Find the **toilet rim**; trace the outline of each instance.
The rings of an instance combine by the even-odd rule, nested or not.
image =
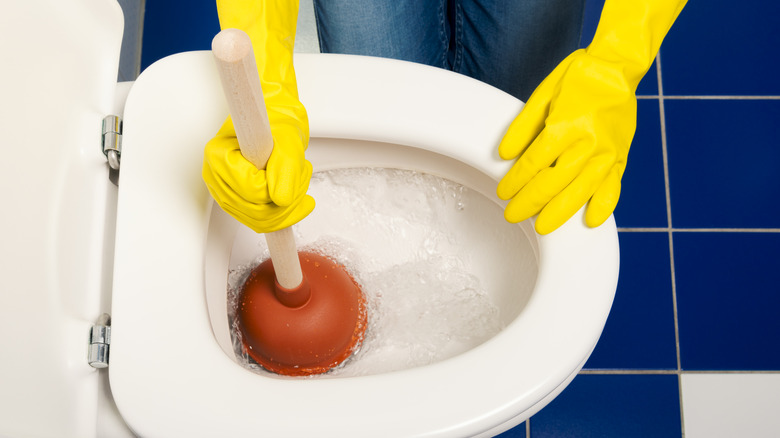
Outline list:
[[[291,380],[261,377],[246,370],[226,356],[214,340],[204,297],[203,275],[176,277],[170,271],[202,272],[206,242],[205,235],[214,206],[200,178],[202,146],[214,133],[227,113],[210,53],[191,52],[171,56],[149,67],[133,86],[125,110],[125,135],[118,210],[112,314],[112,347],[109,373],[114,399],[127,424],[141,435],[167,436],[185,433],[192,437],[262,430],[272,436],[307,432],[337,436],[383,434],[387,436],[477,434],[515,417],[555,390],[580,368],[597,341],[614,297],[618,266],[617,232],[613,218],[594,230],[585,227],[581,211],[555,233],[539,237],[539,272],[535,292],[519,317],[491,340],[457,357],[431,365],[385,374],[352,378]],[[342,55],[295,55],[301,99],[308,108],[312,138],[348,138],[420,147],[462,161],[497,180],[510,165],[497,157],[496,145],[523,103],[478,81],[439,69],[398,61]],[[189,121],[186,129],[171,129],[171,114],[177,115],[173,122]],[[171,358],[186,358],[186,363],[170,366]],[[163,414],[156,409],[162,404],[167,408]]]

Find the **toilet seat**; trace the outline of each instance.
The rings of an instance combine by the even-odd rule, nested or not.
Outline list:
[[[292,381],[255,375],[233,362],[213,324],[223,314],[208,305],[209,282],[225,283],[203,267],[226,265],[231,251],[224,245],[238,225],[215,208],[199,177],[203,143],[213,135],[227,112],[208,52],[178,54],[149,67],[131,89],[125,106],[115,81],[121,38],[121,10],[113,0],[30,0],[16,3],[0,19],[0,48],[10,61],[0,83],[3,97],[0,125],[6,145],[0,178],[9,210],[0,218],[3,246],[0,255],[0,345],[5,353],[0,364],[0,435],[73,436],[113,436],[123,420],[140,436],[310,435],[325,436],[489,436],[512,427],[548,403],[580,369],[598,339],[613,299],[617,274],[617,234],[613,219],[595,230],[584,227],[581,213],[552,235],[533,236],[539,267],[536,289],[518,317],[493,339],[461,355],[432,365],[374,376]],[[462,161],[495,181],[509,165],[498,158],[494,148],[521,102],[476,81],[440,70],[396,61],[339,56],[312,55],[295,58],[301,97],[309,112],[312,142],[307,155],[319,168],[393,163],[392,147],[411,146]],[[119,201],[99,146],[101,118],[126,111]],[[87,336],[99,313],[110,310],[113,318],[110,367],[99,371],[86,365]],[[335,148],[342,138],[384,146],[367,155]],[[437,159],[410,163],[436,173]]]
[[[223,264],[226,277],[232,234],[226,230],[221,244],[208,241],[210,222],[216,209],[200,179],[202,147],[228,114],[210,53],[192,52],[169,57],[148,68],[133,86],[125,110],[126,135],[118,210],[113,299],[113,336],[110,372],[112,392],[124,419],[141,436],[192,436],[241,435],[260,431],[271,436],[418,436],[479,435],[517,420],[518,413],[530,415],[541,401],[558,393],[581,367],[598,338],[610,308],[617,276],[617,238],[614,220],[595,230],[584,226],[581,213],[554,234],[538,237],[539,271],[536,289],[546,292],[533,295],[520,315],[493,339],[455,358],[423,367],[374,376],[307,380],[288,380],[255,375],[231,360],[212,333],[205,295],[207,275],[179,276],[179,272],[199,272],[209,263]],[[342,138],[414,146],[463,161],[497,181],[509,165],[497,157],[494,146],[520,105],[515,99],[470,79],[411,63],[335,55],[296,55],[296,66],[301,98],[309,112],[312,141],[308,154],[316,169],[322,159],[324,167],[366,165],[370,157],[319,150],[318,137]],[[162,416],[156,407],[161,405],[171,408]],[[423,120],[438,119],[433,130]],[[155,404],[148,403],[149,394],[155,394]]]

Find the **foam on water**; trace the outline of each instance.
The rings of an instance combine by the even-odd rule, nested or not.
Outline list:
[[[326,375],[331,376],[349,376],[375,374],[430,364],[462,353],[484,342],[502,329],[499,309],[481,283],[473,258],[472,235],[480,230],[506,226],[499,207],[467,188],[444,179],[421,173],[389,169],[358,168],[320,172],[313,176],[309,192],[317,201],[317,209],[294,229],[300,248],[328,256],[345,266],[359,284],[367,298],[369,324],[363,344],[349,360]],[[236,307],[238,292],[252,268],[269,256],[263,239],[258,239],[257,260],[231,270],[229,277],[228,305],[231,321]],[[247,368],[262,372],[242,351],[238,332],[234,326],[232,333],[236,354]],[[484,220],[495,223],[473,223],[473,217],[483,217],[482,210],[492,207],[497,213]],[[470,209],[478,209],[477,214],[465,214]]]

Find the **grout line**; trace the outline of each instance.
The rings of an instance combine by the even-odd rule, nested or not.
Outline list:
[[[659,96],[658,95],[659,111],[659,116],[661,135],[662,159],[664,173],[665,195],[667,218],[667,222],[666,231],[671,233],[672,227],[670,184],[669,168],[668,163],[668,154],[666,128],[665,112],[663,91],[661,67],[660,54],[656,58],[657,73]]]
[[[670,232],[681,233],[686,232],[695,233],[712,232],[729,233],[733,232],[744,233],[780,233],[780,228],[676,228],[649,227],[645,228],[641,227],[618,227],[618,232]]]
[[[664,173],[666,205],[667,207],[667,220],[670,262],[670,269],[672,297],[674,329],[677,366],[677,378],[680,415],[681,433],[681,437],[685,438],[685,423],[683,401],[681,371],[681,355],[679,331],[679,324],[677,300],[676,279],[673,239],[673,226],[671,206],[671,198],[670,179],[668,161],[668,147],[663,86],[661,55],[660,50],[656,57],[657,76],[658,84],[658,93],[659,110]]]
[[[769,375],[780,374],[780,370],[686,370],[681,372],[684,374],[689,375],[693,374],[700,375],[709,375],[732,374],[762,374]]]
[[[685,95],[671,96],[649,95],[638,95],[636,99],[655,99],[662,98],[666,100],[780,100],[780,96],[735,96],[721,95],[717,96],[691,95],[683,96]]]
[[[686,99],[693,100],[780,100],[780,96],[732,96],[723,95],[719,96],[664,96],[665,99],[672,100],[682,100]]]
[[[531,418],[528,418],[525,423],[526,438],[530,438],[531,437],[530,426],[530,422]]]
[[[664,369],[584,369],[579,371],[578,375],[695,375],[710,375],[733,374],[756,374],[771,375],[780,374],[780,370],[686,370]]]
[[[673,307],[674,326],[676,350],[677,369],[681,371],[681,362],[679,330],[677,300],[676,295],[676,282],[674,256],[672,219],[670,185],[670,179],[668,161],[668,148],[665,113],[660,56],[656,57],[658,81],[661,140],[664,172],[665,192],[667,212],[667,229],[669,244],[670,267]]]
[[[637,227],[633,228],[627,227],[619,227],[616,229],[620,232],[662,232],[664,233],[668,232],[669,228],[647,228]]]
[[[735,232],[758,233],[776,233],[780,232],[780,229],[776,228],[710,228],[672,228],[672,231],[677,232]]]
[[[582,370],[577,374],[584,375],[676,375],[680,373],[680,370],[670,369],[622,369],[590,369],[588,370]]]

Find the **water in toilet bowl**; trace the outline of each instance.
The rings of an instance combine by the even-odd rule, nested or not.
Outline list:
[[[324,377],[340,377],[375,374],[426,365],[452,357],[481,344],[499,332],[510,317],[486,286],[485,276],[504,276],[510,281],[530,282],[533,286],[534,278],[520,278],[508,262],[503,266],[495,261],[513,255],[527,238],[519,228],[505,222],[500,207],[475,191],[445,179],[422,173],[403,170],[371,168],[351,168],[315,173],[309,191],[317,201],[317,209],[295,228],[298,243],[304,248],[329,256],[345,266],[358,282],[369,300],[369,326],[363,344],[351,359]],[[229,277],[228,310],[231,314],[236,308],[236,298],[242,284],[251,269],[268,256],[264,241],[249,233],[236,239],[255,239],[258,256],[252,262],[232,268]],[[242,365],[260,373],[265,372],[245,356],[235,326],[231,331],[235,353]],[[495,257],[483,257],[488,250]]]

